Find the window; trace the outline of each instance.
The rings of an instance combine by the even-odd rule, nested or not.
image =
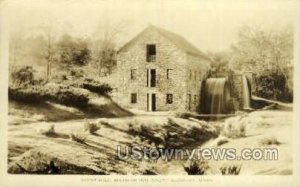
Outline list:
[[[194,103],[197,104],[197,95],[194,95]]]
[[[156,45],[152,44],[148,44],[147,47],[147,51],[146,58],[147,62],[155,62],[156,58]]]
[[[148,69],[147,72],[147,87],[155,87],[156,85],[156,70],[154,69]]]
[[[131,103],[134,103],[132,104],[137,103],[137,93],[132,93],[131,96]]]
[[[173,69],[167,69],[167,79],[171,79],[172,75]]]
[[[136,69],[131,69],[131,73],[130,76],[131,80],[136,80]]]
[[[197,72],[195,70],[194,75],[194,79],[197,80]]]
[[[166,103],[168,104],[172,104],[173,102],[173,94],[167,94],[166,97]]]
[[[191,81],[192,78],[192,70],[188,70],[191,71],[189,73],[189,77]]]

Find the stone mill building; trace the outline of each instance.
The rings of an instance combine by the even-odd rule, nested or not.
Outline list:
[[[196,111],[199,104],[200,97],[201,81],[206,78],[210,67],[210,60],[204,54],[182,37],[170,31],[154,26],[150,25],[122,47],[120,49],[117,54],[117,93],[116,97],[118,103],[123,107],[147,111]]]

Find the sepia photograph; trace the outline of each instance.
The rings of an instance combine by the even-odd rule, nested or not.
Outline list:
[[[1,62],[3,66],[1,70],[1,100],[4,104],[1,110],[1,147],[3,151],[1,167],[3,186],[33,186],[55,181],[57,176],[66,177],[70,183],[73,178],[80,181],[72,185],[105,185],[104,179],[124,186],[129,180],[132,185],[164,185],[164,182],[174,184],[184,181],[196,185],[230,185],[230,180],[252,180],[256,177],[270,177],[257,182],[277,185],[273,179],[286,176],[286,186],[299,186],[299,178],[295,181],[299,164],[299,113],[295,91],[297,87],[296,61],[297,33],[296,17],[299,1],[282,1],[186,0],[148,0],[91,0],[87,1],[71,0],[1,0]],[[117,178],[101,178],[110,175]],[[162,177],[154,180],[154,176]],[[39,184],[41,178],[44,182]]]

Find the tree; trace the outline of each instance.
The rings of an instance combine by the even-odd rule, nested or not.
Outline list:
[[[66,66],[75,65],[85,65],[89,62],[90,58],[90,50],[86,41],[81,39],[76,38],[72,38],[70,35],[64,34],[57,43],[57,45],[59,53],[59,61],[63,64],[68,65]]]
[[[231,69],[242,72],[247,71],[253,71],[256,75],[257,94],[263,97],[274,99],[284,100],[287,98],[291,98],[293,88],[292,87],[292,71],[293,67],[292,63],[293,57],[293,33],[291,27],[286,27],[275,30],[273,29],[270,30],[258,28],[242,27],[239,32],[237,42],[232,45],[232,57],[229,64]],[[272,84],[268,83],[272,80]],[[265,86],[267,85],[273,85],[271,86]]]
[[[265,71],[285,72],[287,68],[292,66],[291,62],[293,57],[293,35],[291,27],[284,28],[280,30],[269,30],[256,28],[244,27],[240,29],[238,35],[238,39],[236,43],[232,45],[233,57],[230,64],[232,69],[239,69],[243,71],[254,71],[260,74],[267,72]]]
[[[120,34],[124,33],[126,29],[127,23],[123,21],[119,23],[114,23],[112,20],[104,22],[99,22],[99,24],[97,28],[93,38],[96,39],[93,41],[97,41],[92,45],[93,62],[96,64],[98,71],[99,76],[104,76],[111,73],[112,69],[116,66],[116,46],[115,44]]]
[[[207,56],[210,57],[211,61],[211,65],[210,76],[217,77],[226,77],[228,74],[229,70],[229,66],[228,66],[230,59],[231,55],[230,51],[224,51],[222,52],[215,52],[217,53],[209,52],[208,51]]]

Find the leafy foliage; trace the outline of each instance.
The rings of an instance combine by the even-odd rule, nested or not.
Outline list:
[[[11,77],[13,84],[20,86],[22,85],[23,86],[33,84],[34,80],[34,73],[33,75],[34,70],[33,70],[32,66],[26,66],[18,69],[12,69],[11,76]]]
[[[24,88],[16,87],[10,87],[9,90],[9,99],[11,99],[23,102],[32,103],[48,101],[51,101],[57,103],[63,104],[69,106],[85,106],[88,102],[89,100],[87,91],[83,89],[66,86],[55,84],[49,84],[42,86],[36,85]]]
[[[185,162],[184,169],[188,174],[189,175],[204,175],[207,170],[209,169],[208,163],[205,161],[199,161],[192,159],[194,160],[188,160],[186,164]]]
[[[255,79],[256,83],[256,95],[264,98],[277,100],[288,101],[292,101],[292,92],[288,89],[287,84],[287,80],[284,75],[285,74],[272,72],[267,74],[259,76]]]
[[[239,31],[237,42],[232,47],[232,53],[233,55],[228,66],[232,69],[240,72],[249,71],[255,73],[257,90],[254,90],[255,94],[267,98],[280,100],[291,101],[293,89],[292,86],[292,71],[293,67],[292,63],[293,55],[293,35],[292,30],[289,26],[280,30],[267,30],[245,27]]]
[[[86,89],[92,92],[94,92],[101,95],[108,95],[112,90],[111,86],[107,84],[99,82],[99,81],[92,79],[84,78],[86,79],[79,79],[71,83],[71,86],[82,88]]]
[[[59,41],[58,41],[57,45],[59,49],[60,53],[60,62],[67,65],[73,65],[71,64],[77,65],[81,65],[79,66],[86,65],[89,61],[91,56],[90,55],[90,51],[89,49],[86,41],[80,39],[74,38],[68,35],[63,35]]]

